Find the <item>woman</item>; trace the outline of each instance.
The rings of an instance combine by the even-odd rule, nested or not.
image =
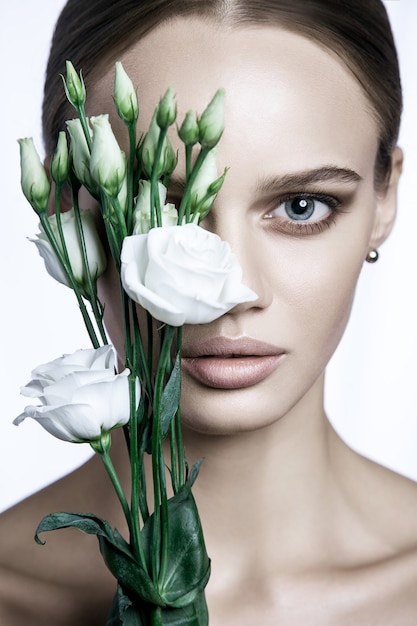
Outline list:
[[[384,10],[379,0],[339,3],[330,0],[262,3],[208,2],[147,3],[148,12],[127,3],[95,2],[92,8],[74,0],[68,3],[56,31],[46,83],[44,121],[46,145],[51,152],[58,131],[69,116],[56,81],[66,57],[83,70],[89,91],[90,115],[112,110],[113,61],[120,59],[141,94],[141,129],[147,128],[154,105],[169,84],[177,94],[179,117],[190,107],[200,111],[218,86],[226,87],[226,129],[218,151],[219,168],[231,168],[217,202],[204,225],[230,242],[241,263],[246,284],[258,294],[256,302],[240,305],[211,325],[185,328],[182,401],[185,445],[190,462],[206,457],[195,489],[213,569],[207,592],[211,625],[236,624],[369,624],[411,625],[416,623],[417,545],[417,492],[414,484],[357,455],[344,444],[329,425],[323,407],[323,371],[346,326],[360,269],[389,235],[395,217],[397,184],[402,164],[402,152],[396,147],[401,101],[397,62]],[[6,624],[103,624],[114,589],[91,538],[67,531],[52,535],[43,550],[32,543],[33,523],[52,510],[93,511],[124,531],[123,521],[98,459],[93,461],[4,515],[0,551],[3,567],[1,616]],[[122,353],[112,270],[99,283],[106,306],[106,323],[117,350]],[[112,449],[123,481],[128,481],[123,442],[115,435]]]

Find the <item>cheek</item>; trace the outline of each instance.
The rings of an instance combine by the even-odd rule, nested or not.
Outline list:
[[[282,243],[280,251],[274,246],[274,253],[264,245],[263,254],[258,256],[265,280],[273,293],[271,304],[263,310],[243,313],[241,319],[242,328],[252,336],[284,348],[287,352],[286,360],[270,377],[259,384],[242,390],[227,392],[203,388],[187,376],[183,378],[182,415],[184,424],[187,428],[203,433],[224,434],[255,429],[269,425],[284,416],[304,399],[308,402],[317,391],[320,399],[320,380],[326,366],[342,335],[349,317],[357,280],[362,264],[360,248],[354,257],[340,246],[315,246],[299,241],[286,246]],[[215,325],[213,335],[219,330]],[[198,331],[185,330],[191,332],[198,335]]]
[[[291,250],[282,251],[282,264],[281,271],[276,273],[274,285],[274,296],[276,300],[276,313],[278,320],[281,315],[291,337],[307,359],[306,366],[322,371],[336,348],[342,336],[349,318],[358,278],[362,268],[367,248],[368,228],[361,231],[330,232],[314,241],[299,241],[294,243]]]

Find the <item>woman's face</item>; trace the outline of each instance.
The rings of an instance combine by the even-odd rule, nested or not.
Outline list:
[[[120,59],[140,93],[140,132],[147,129],[154,107],[170,85],[177,96],[179,124],[190,107],[201,113],[219,86],[226,88],[225,131],[218,148],[219,173],[228,166],[226,181],[211,212],[202,225],[230,243],[243,268],[244,282],[258,294],[258,301],[241,305],[213,323],[201,326],[185,327],[182,408],[184,425],[200,432],[229,433],[258,428],[271,423],[288,413],[321,401],[322,373],[344,330],[352,304],[357,278],[367,253],[385,237],[395,204],[374,190],[374,169],[378,132],[370,107],[356,80],[336,56],[301,36],[268,26],[229,29],[194,20],[180,19],[162,26],[133,47]],[[107,324],[117,349],[123,351],[113,276],[101,281],[101,294],[106,303]],[[112,94],[113,71],[108,73],[90,94],[94,113],[113,111]],[[125,131],[115,117],[113,126],[121,142],[125,142]],[[172,142],[180,151],[179,177],[183,163],[180,143],[173,131]]]

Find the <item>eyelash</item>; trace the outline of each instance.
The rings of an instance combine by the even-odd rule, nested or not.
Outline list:
[[[287,194],[274,202],[274,208],[268,212],[264,219],[274,220],[273,229],[292,235],[312,235],[322,232],[326,228],[330,228],[336,221],[338,215],[343,212],[340,207],[341,203],[336,197],[318,193],[299,192],[295,193]],[[288,215],[288,219],[278,216],[270,215],[276,210],[286,203],[297,199],[323,203],[329,207],[329,211],[326,217],[310,222],[292,219]]]

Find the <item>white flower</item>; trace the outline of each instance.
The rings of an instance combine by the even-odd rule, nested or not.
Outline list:
[[[144,180],[139,180],[139,192],[133,215],[133,235],[148,233],[151,227],[150,204],[151,206],[151,182]],[[158,182],[158,186],[159,198],[161,209],[162,226],[173,226],[177,224],[178,218],[178,213],[174,204],[169,203],[165,204],[167,189],[161,182]]]
[[[24,396],[38,399],[42,405],[32,405],[25,408],[23,413],[13,421],[17,425],[28,417],[35,419],[50,433],[61,440],[75,442],[86,442],[97,441],[105,433],[128,422],[130,414],[129,387],[128,378],[129,370],[125,370],[120,374],[114,374],[115,355],[112,346],[104,346],[97,349],[79,350],[72,354],[63,356],[51,362],[37,367],[32,373],[32,380],[20,390]],[[139,384],[137,383],[137,399],[139,399]]]
[[[121,119],[128,124],[132,124],[137,121],[139,112],[137,92],[134,88],[131,80],[124,69],[122,64],[119,60],[115,65],[114,98],[117,111]]]
[[[199,129],[196,114],[194,110],[189,110],[186,114],[183,122],[178,130],[178,135],[185,145],[193,146],[198,142],[199,136]]]
[[[55,183],[59,184],[63,184],[66,180],[68,176],[70,166],[67,142],[66,133],[62,130],[59,135],[56,149],[51,161],[51,176]]]
[[[63,79],[65,91],[69,102],[76,108],[83,106],[86,98],[86,91],[84,82],[81,73],[79,77],[72,63],[67,60],[66,65],[67,74],[65,79]]]
[[[164,175],[170,175],[176,167],[177,161],[177,157],[168,136],[164,138],[161,154],[156,163],[157,148],[160,134],[160,129],[157,123],[157,116],[158,110],[156,109],[153,116],[148,130],[140,146],[140,157],[143,170],[150,179],[154,168],[156,173],[156,178],[160,178]]]
[[[51,186],[44,167],[35,148],[32,138],[18,139],[20,150],[21,178],[21,185],[24,195],[37,213],[46,213]]]
[[[210,187],[218,178],[216,156],[216,148],[212,148],[205,158],[191,186],[190,195],[190,199],[191,213],[199,212],[200,214],[206,212],[212,205],[216,195],[216,193],[212,194],[210,192]],[[201,201],[208,195],[207,199],[203,202]]]
[[[105,190],[110,196],[117,197],[122,187],[126,172],[126,166],[124,153],[120,149],[119,145],[113,133],[109,120],[108,114],[104,114],[95,117],[91,117],[91,123],[93,130],[93,140],[90,163],[90,172],[95,182]]]
[[[76,282],[82,286],[86,284],[87,280],[76,222],[74,208],[61,214],[62,229],[71,266]],[[90,273],[94,280],[105,271],[107,263],[106,256],[95,226],[92,212],[87,209],[80,211]],[[47,272],[56,280],[69,287],[67,277],[45,233],[40,224],[40,233],[34,238],[29,238],[37,247],[39,254],[43,258]],[[48,218],[59,247],[62,252],[62,246],[59,237],[56,216],[55,214]]]
[[[74,171],[79,181],[90,191],[96,189],[96,185],[91,176],[90,171],[90,152],[86,138],[79,117],[65,122],[68,129],[71,141],[70,148]]]
[[[173,326],[208,323],[216,319],[240,303],[257,300],[257,295],[241,283],[242,270],[228,243],[223,241],[216,235],[194,224],[151,229],[148,234],[128,237],[124,240],[121,256],[121,275],[123,287],[130,297],[151,313],[154,318]]]
[[[177,111],[176,104],[174,96],[174,90],[170,87],[166,92],[164,96],[161,100],[156,110],[157,112],[156,120],[158,125],[161,129],[166,128],[173,124],[176,118]]]
[[[219,89],[203,113],[198,121],[199,133],[199,140],[202,147],[211,148],[215,146],[220,139],[224,129],[224,101],[225,93],[224,89]]]
[[[127,177],[125,176],[120,190],[117,197],[119,202],[123,213],[125,214],[127,209],[127,194],[128,190]]]

